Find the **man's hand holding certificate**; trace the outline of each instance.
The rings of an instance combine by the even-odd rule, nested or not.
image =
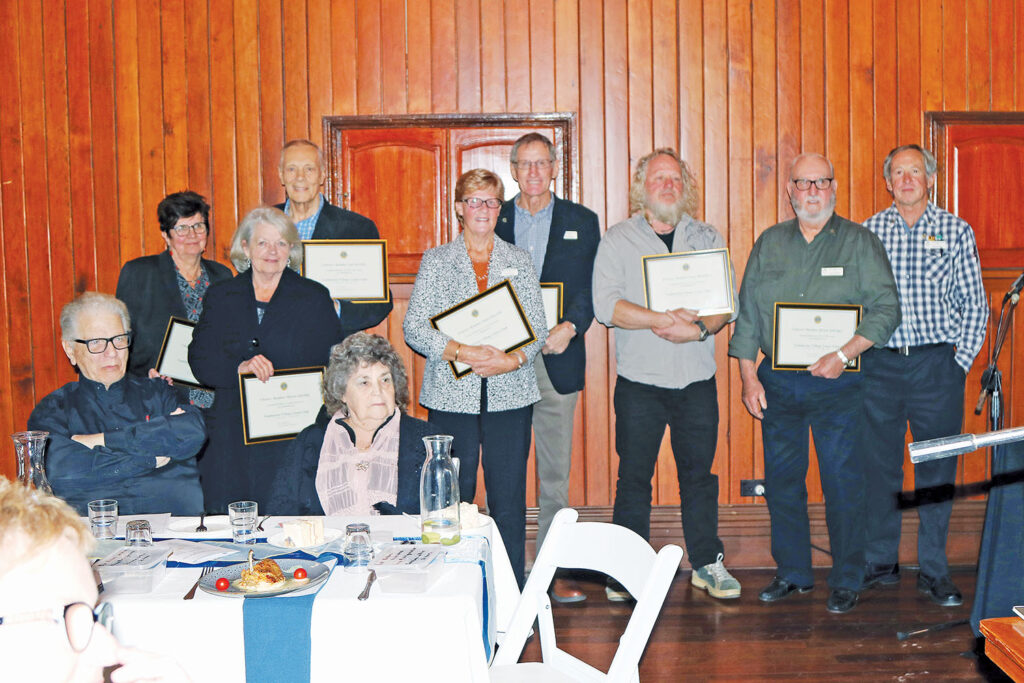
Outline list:
[[[322,404],[321,383],[324,369],[322,366],[277,370],[266,382],[259,380],[255,374],[247,373],[239,375],[244,436],[246,444],[289,439],[314,422]]]
[[[643,257],[644,280],[647,308],[657,312],[663,312],[681,309],[696,311],[699,316],[733,313],[732,280],[728,248],[716,249],[678,253],[652,255]]]

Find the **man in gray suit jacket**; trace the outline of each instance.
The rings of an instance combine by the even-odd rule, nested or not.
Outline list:
[[[593,321],[591,282],[594,258],[600,238],[598,219],[594,212],[578,204],[558,198],[550,191],[551,183],[560,170],[553,142],[539,133],[529,133],[515,141],[510,156],[511,172],[521,191],[513,200],[503,204],[495,232],[501,238],[528,251],[542,283],[562,283],[562,310],[534,364],[541,400],[535,404],[532,418],[537,462],[539,508],[537,546],[539,550],[556,511],[567,506],[574,419],[578,393],[584,386],[586,364],[584,334]],[[551,597],[559,602],[577,602],[585,599],[585,595],[571,578],[557,577],[552,584]]]
[[[380,235],[374,222],[365,216],[333,205],[327,202],[321,191],[326,178],[326,171],[321,149],[314,143],[303,138],[287,142],[282,149],[279,166],[279,178],[286,191],[287,201],[275,207],[285,212],[296,225],[302,240],[339,239],[379,239]],[[345,337],[353,333],[375,326],[385,319],[393,307],[390,299],[385,303],[356,303],[349,301],[338,301],[338,312]]]

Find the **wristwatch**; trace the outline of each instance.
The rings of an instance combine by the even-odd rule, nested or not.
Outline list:
[[[699,341],[704,341],[710,336],[710,332],[702,320],[698,320],[694,323],[700,331]]]

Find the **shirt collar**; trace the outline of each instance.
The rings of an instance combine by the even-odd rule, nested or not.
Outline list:
[[[127,373],[119,380],[111,384],[109,388],[104,386],[102,383],[89,379],[79,371],[79,375],[78,380],[80,384],[99,394],[112,396],[122,393],[127,379]]]
[[[302,222],[306,222],[311,220],[318,219],[323,207],[326,202],[323,192],[318,194],[319,200],[316,212],[308,218],[303,220]],[[284,206],[284,213],[290,217],[291,217],[291,203],[290,198],[287,198]]]
[[[533,220],[547,219],[552,214],[556,196],[552,191],[551,199],[546,206],[536,213],[532,214],[526,209],[519,207],[518,200],[522,193],[517,193],[512,202],[517,214],[527,217]]]
[[[334,422],[344,428],[350,437],[352,444],[356,444],[356,436],[351,426],[347,423],[343,417],[339,417],[334,420]],[[400,411],[396,406],[394,413],[383,422],[375,431],[371,439],[371,443],[376,440],[377,436],[385,426],[386,426],[399,415]]]

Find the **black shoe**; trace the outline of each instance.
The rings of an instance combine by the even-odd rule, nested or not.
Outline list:
[[[831,613],[836,614],[843,614],[849,612],[857,605],[859,597],[858,592],[848,589],[840,588],[836,588],[831,590],[826,606],[827,610]]]
[[[948,575],[940,578],[932,578],[922,574],[918,574],[917,587],[920,592],[925,593],[934,602],[942,606],[950,607],[962,605],[963,600],[961,592],[957,588],[952,582]]]
[[[766,603],[771,603],[782,599],[794,592],[807,593],[813,589],[813,585],[809,586],[799,586],[786,580],[776,576],[769,585],[762,590],[759,594],[759,600]]]
[[[894,585],[899,583],[900,579],[900,572],[899,563],[887,565],[885,564],[880,565],[868,564],[865,569],[865,575],[863,581],[863,587],[868,588],[879,585]]]

